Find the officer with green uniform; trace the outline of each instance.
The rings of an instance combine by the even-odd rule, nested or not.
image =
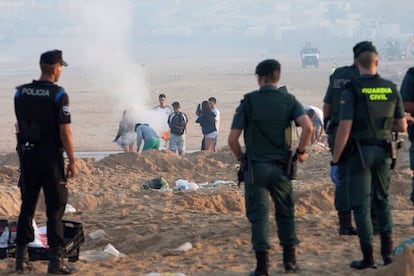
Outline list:
[[[411,120],[409,121],[409,125],[407,129],[409,135],[409,139],[411,143],[409,151],[410,155],[410,167],[414,172],[414,124],[412,116],[414,116],[414,67],[410,67],[407,71],[402,82],[400,92],[403,102],[404,108],[406,112],[411,114]],[[412,190],[410,198],[414,205],[414,174],[412,180]],[[412,223],[414,226],[414,217]]]
[[[359,76],[359,72],[355,63],[357,58],[356,54],[359,46],[367,42],[365,41],[357,43],[353,48],[354,62],[352,65],[338,68],[331,74],[327,91],[323,100],[324,102],[323,109],[325,130],[328,135],[328,140],[331,151],[333,151],[336,134],[339,122],[340,98],[346,84],[350,82],[350,80]],[[338,213],[339,223],[339,235],[357,235],[356,231],[352,226],[352,213],[350,208],[347,188],[345,176],[346,162],[342,162],[339,166],[339,172],[340,184],[335,186],[335,207]]]
[[[283,259],[285,272],[295,272],[299,270],[296,264],[295,246],[299,243],[296,234],[294,216],[294,204],[292,196],[292,184],[287,172],[290,158],[292,154],[287,133],[290,129],[292,120],[303,128],[296,151],[297,157],[302,163],[306,158],[305,149],[310,140],[313,130],[312,124],[301,105],[294,96],[281,89],[276,88],[280,77],[281,67],[278,61],[270,59],[257,64],[256,71],[257,78],[260,89],[244,95],[243,99],[238,107],[234,116],[228,141],[231,150],[240,161],[244,155],[247,160],[247,167],[244,173],[245,189],[245,200],[247,217],[251,224],[253,249],[255,250],[257,263],[256,270],[250,275],[269,275],[268,268],[269,262],[268,251],[270,247],[268,214],[269,208],[269,194],[275,205],[279,241],[283,248]],[[243,130],[246,151],[243,155],[239,139]]]
[[[406,123],[401,99],[395,85],[391,82],[382,78],[377,74],[378,54],[374,45],[367,41],[357,49],[357,65],[361,76],[351,81],[342,94],[340,104],[340,121],[337,132],[331,165],[331,177],[334,183],[339,184],[338,164],[343,157],[347,156],[346,176],[349,192],[350,206],[354,213],[361,250],[363,254],[363,259],[359,261],[352,261],[350,267],[358,269],[372,268],[376,267],[373,256],[373,228],[370,213],[371,207],[374,209],[378,224],[381,242],[381,254],[385,265],[392,263],[392,222],[391,207],[389,201],[389,188],[391,173],[391,152],[390,148],[391,131],[397,131],[404,132],[406,128]]]

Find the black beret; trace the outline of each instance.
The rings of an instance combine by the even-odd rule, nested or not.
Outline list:
[[[268,75],[272,73],[276,70],[276,71],[280,71],[281,66],[279,62],[273,59],[269,59],[261,62],[257,65],[255,72],[256,75],[260,76],[264,76]]]

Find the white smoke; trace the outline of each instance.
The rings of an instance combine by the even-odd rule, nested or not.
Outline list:
[[[94,92],[104,93],[112,96],[113,101],[109,104],[113,105],[114,119],[120,119],[123,110],[132,110],[136,123],[147,123],[161,134],[165,118],[151,110],[151,94],[148,88],[147,78],[144,66],[134,58],[131,40],[132,36],[133,6],[130,0],[71,0],[66,3],[69,18],[76,31],[72,44],[76,50],[75,60],[71,60],[70,65],[74,64],[88,68],[86,78],[93,83]]]

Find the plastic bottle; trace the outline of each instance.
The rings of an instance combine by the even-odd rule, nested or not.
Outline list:
[[[120,257],[120,252],[114,247],[113,247],[110,243],[105,246],[104,251],[105,252],[111,255],[118,257]]]
[[[101,229],[99,229],[93,232],[89,233],[89,237],[93,239],[97,239],[105,236],[107,234]]]

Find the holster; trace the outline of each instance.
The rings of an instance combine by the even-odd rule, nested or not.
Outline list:
[[[386,150],[387,152],[390,156],[392,161],[391,165],[391,169],[394,169],[395,167],[398,155],[398,148],[399,150],[402,146],[402,142],[404,141],[398,139],[398,137],[393,135],[391,141],[387,142]]]
[[[356,152],[357,150],[355,143],[355,141],[351,139],[348,139],[348,140],[341,155],[339,159],[339,163],[343,162],[344,161]]]
[[[247,169],[247,159],[246,154],[242,154],[240,160],[239,168],[237,173],[238,179],[238,186],[240,186],[241,182],[244,182],[245,180],[245,172]]]
[[[409,140],[412,141],[414,140],[414,124],[410,124],[409,126],[408,124],[407,131]]]
[[[24,158],[25,155],[32,153],[35,149],[36,148],[35,145],[29,142],[25,142],[27,143],[22,143],[17,145],[17,152],[19,156],[20,159]]]
[[[297,154],[291,150],[289,150],[289,157],[287,161],[288,161],[286,167],[286,174],[290,180],[294,180],[296,179],[297,167]]]

